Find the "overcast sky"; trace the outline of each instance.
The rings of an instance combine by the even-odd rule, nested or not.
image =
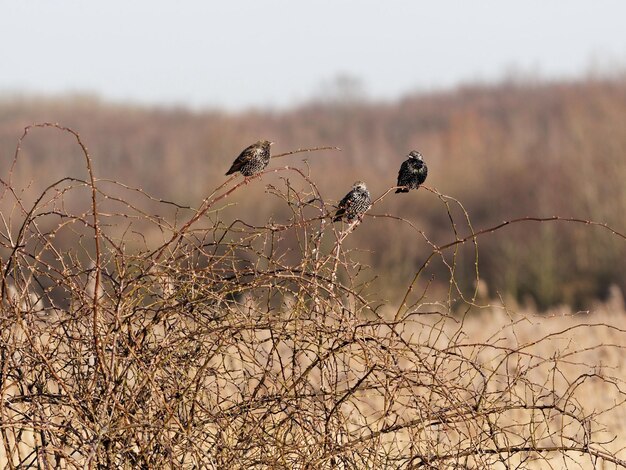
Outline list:
[[[254,106],[283,106],[309,98],[340,73],[360,78],[368,94],[375,98],[392,98],[407,92],[449,87],[467,81],[499,79],[515,68],[551,78],[584,75],[593,65],[605,69],[626,64],[626,1],[620,0],[428,1],[318,0],[314,1],[262,0],[220,1],[195,0],[177,1],[145,0],[0,0],[0,93],[20,91],[43,93],[88,92],[113,100],[238,109]]]

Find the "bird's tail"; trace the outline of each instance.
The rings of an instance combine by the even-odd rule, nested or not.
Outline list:
[[[229,170],[227,171],[226,175],[229,175],[241,170],[242,164],[240,161],[236,160],[231,166]]]
[[[397,193],[408,193],[409,191],[409,189],[407,188],[399,188],[394,192]]]
[[[340,221],[342,218],[345,212],[345,210],[341,209],[339,210],[338,210],[332,220],[334,222]]]

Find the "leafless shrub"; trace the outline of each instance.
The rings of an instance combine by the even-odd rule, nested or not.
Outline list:
[[[410,221],[393,215],[373,215],[395,219],[431,244],[432,251],[423,264],[439,258],[450,270],[449,298],[427,303],[428,281],[420,283],[420,268],[394,314],[364,296],[364,270],[343,243],[358,228],[329,223],[332,208],[305,169],[284,167],[269,171],[282,175],[281,183],[267,186],[267,196],[281,200],[288,216],[261,226],[220,217],[228,196],[263,178],[242,181],[231,178],[205,198],[197,209],[157,200],[137,189],[94,178],[90,155],[76,132],[50,123],[33,127],[53,127],[72,135],[83,150],[89,179],[65,178],[50,185],[30,207],[23,203],[10,178],[2,181],[2,291],[0,357],[1,457],[6,468],[303,468],[534,468],[544,466],[591,468],[626,468],[604,439],[603,415],[624,404],[624,383],[585,361],[586,349],[562,341],[564,332],[543,334],[529,342],[501,343],[500,336],[515,336],[519,321],[512,321],[486,342],[475,342],[466,334],[458,298],[465,311],[476,304],[476,292],[465,295],[456,282],[458,246],[476,242],[480,235],[498,230],[501,226],[475,232],[460,202],[431,189],[449,215],[454,241],[437,246]],[[603,409],[586,409],[579,392],[590,383],[607,385],[618,391]],[[67,193],[85,193],[89,207],[73,210],[64,205]],[[558,351],[548,357],[534,353],[535,345],[560,340]],[[584,325],[588,328],[608,328],[621,335],[625,332],[609,325]],[[72,244],[60,246],[55,241],[71,234]],[[128,203],[129,192],[143,196],[140,202]],[[622,349],[619,342],[591,347]],[[502,225],[540,219],[527,218],[509,221]]]

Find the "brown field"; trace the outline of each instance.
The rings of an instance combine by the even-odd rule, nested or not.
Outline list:
[[[467,89],[448,94],[408,98],[392,105],[357,103],[313,104],[291,112],[234,115],[125,108],[91,101],[8,101],[0,106],[0,149],[3,163],[0,198],[1,303],[0,308],[0,460],[4,468],[287,468],[310,469],[394,468],[411,469],[626,468],[625,276],[626,138],[626,83],[618,80],[547,85],[503,85],[494,89]],[[269,133],[281,142],[277,152],[322,145],[341,145],[343,152],[315,152],[273,161],[268,171],[248,182],[221,176],[239,148]],[[334,204],[356,178],[368,180],[375,196],[382,195],[359,226],[328,223]],[[429,157],[429,186],[405,196],[387,195],[405,151],[415,146]],[[23,125],[45,120],[62,121],[81,133],[55,125],[34,126],[18,141]]]

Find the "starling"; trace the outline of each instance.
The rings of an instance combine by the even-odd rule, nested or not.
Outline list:
[[[259,173],[266,168],[270,160],[270,146],[274,143],[266,140],[261,140],[245,148],[235,160],[226,175],[230,175],[238,171],[246,177],[252,176]]]
[[[418,151],[414,150],[408,154],[408,159],[403,162],[399,171],[397,185],[402,187],[397,189],[395,193],[407,193],[411,189],[417,189],[426,179],[428,171],[421,154]]]
[[[351,191],[339,202],[337,211],[333,219],[333,222],[341,220],[345,216],[346,220],[350,222],[357,218],[359,218],[370,208],[371,204],[370,194],[364,182],[358,181],[354,183]]]

